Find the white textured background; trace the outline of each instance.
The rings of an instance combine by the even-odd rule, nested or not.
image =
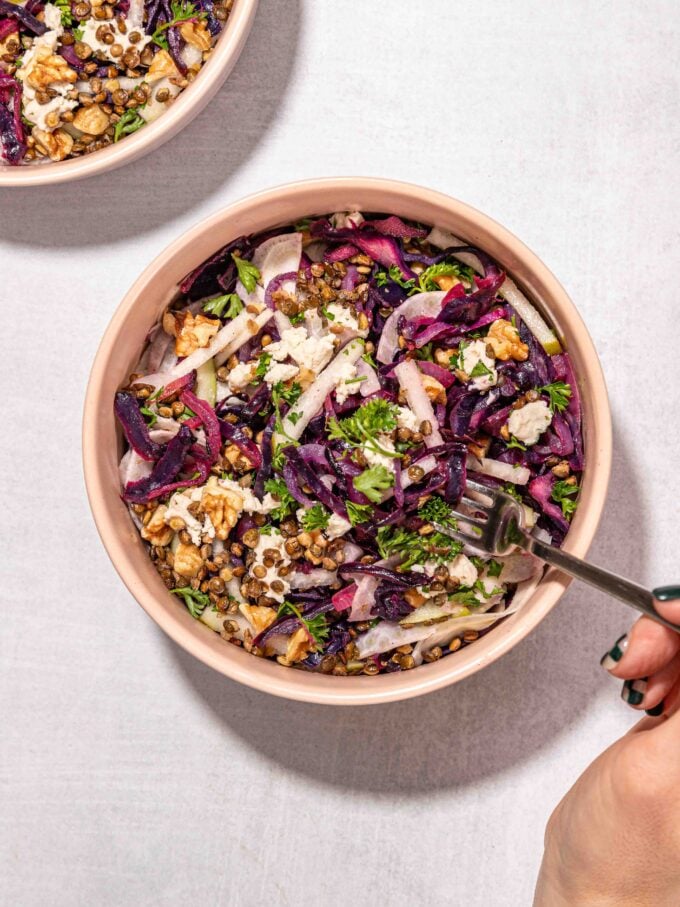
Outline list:
[[[100,336],[127,286],[166,244],[199,219],[251,191],[301,177],[346,174],[390,176],[430,185],[483,209],[523,238],[559,276],[586,318],[608,377],[615,427],[615,462],[609,502],[593,553],[597,560],[649,584],[677,580],[679,397],[677,378],[679,91],[677,60],[680,13],[676,0],[546,3],[541,0],[373,0],[263,0],[248,44],[228,83],[198,121],[154,154],[109,176],[63,187],[0,192],[3,427],[1,463],[0,903],[13,907],[212,904],[239,907],[397,903],[483,907],[521,907],[530,903],[545,822],[554,804],[590,759],[629,726],[633,717],[597,660],[631,620],[624,608],[576,587],[533,635],[497,664],[459,686],[409,703],[362,710],[334,710],[283,702],[239,687],[198,664],[163,637],[123,588],[98,541],[84,495],[80,463],[80,417],[85,382]]]

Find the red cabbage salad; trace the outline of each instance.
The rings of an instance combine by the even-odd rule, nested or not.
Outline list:
[[[468,473],[489,486],[503,488],[522,503],[527,527],[555,545],[562,543],[577,505],[583,458],[580,399],[569,357],[540,313],[492,259],[443,230],[387,216],[350,212],[315,218],[229,243],[186,277],[175,300],[151,330],[135,373],[115,397],[115,411],[127,444],[120,466],[121,492],[162,581],[192,615],[234,645],[287,666],[337,675],[401,671],[441,658],[468,644],[521,605],[541,578],[542,564],[519,550],[495,559],[453,540],[432,525],[453,526]]]
[[[208,59],[234,4],[234,0],[57,0],[53,2],[0,0],[0,160],[9,165],[59,161],[85,155],[119,141],[159,117],[197,74]]]

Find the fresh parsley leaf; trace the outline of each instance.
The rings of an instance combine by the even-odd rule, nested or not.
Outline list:
[[[72,34],[76,42],[77,41],[82,41],[84,34],[84,28],[85,22],[81,21],[78,27],[72,29]]]
[[[388,271],[379,271],[376,275],[375,280],[378,287],[386,286],[389,280],[396,283],[403,288],[409,290],[411,294],[416,291],[415,279],[404,280],[400,268],[396,265],[391,265]]]
[[[172,588],[171,593],[182,597],[189,612],[195,619],[199,619],[206,607],[211,603],[208,595],[190,587]]]
[[[55,6],[59,9],[61,16],[61,25],[69,29],[73,22],[73,17],[71,7],[70,0],[53,0]]]
[[[469,607],[475,607],[479,606],[480,602],[475,593],[474,589],[469,588],[465,589],[461,589],[449,596],[449,601]]]
[[[297,412],[289,412],[287,415],[287,419],[295,426],[300,419],[302,414]]]
[[[296,232],[303,232],[308,230],[310,225],[314,222],[316,218],[310,217],[305,217],[295,222],[294,228]]]
[[[140,407],[140,411],[148,420],[148,427],[151,428],[156,424],[158,418],[157,413],[152,410],[149,407],[144,406]]]
[[[114,143],[119,141],[122,138],[135,132],[144,126],[146,122],[138,112],[144,105],[140,105],[137,107],[131,108],[125,111],[115,125],[114,130]]]
[[[393,457],[399,457],[397,453],[385,450],[380,446],[376,438],[378,434],[392,431],[397,428],[398,406],[381,398],[376,398],[360,406],[354,414],[339,421],[333,417],[328,423],[328,436],[330,440],[343,440],[351,446],[356,447],[362,447],[367,444],[375,451]]]
[[[382,492],[393,486],[394,482],[394,473],[381,464],[377,464],[372,466],[353,478],[353,484],[356,490],[362,493],[372,502],[377,503],[382,500]]]
[[[428,342],[420,348],[415,350],[415,359],[421,360],[434,361],[434,342]]]
[[[311,532],[318,529],[322,530],[327,528],[330,517],[330,513],[320,504],[315,504],[303,514],[301,522],[304,529]]]
[[[302,393],[302,387],[298,382],[294,382],[288,389],[282,382],[277,382],[273,388],[273,393],[280,399],[292,406],[297,402]]]
[[[450,506],[438,495],[434,495],[428,499],[418,512],[418,515],[423,519],[433,523],[435,522],[449,527],[453,529],[457,528],[458,524]]]
[[[279,504],[277,508],[270,512],[270,516],[273,520],[282,521],[292,514],[297,508],[297,502],[290,492],[283,477],[267,479],[264,486],[265,491],[270,493],[279,500]]]
[[[239,297],[236,293],[230,293],[207,300],[203,305],[203,311],[220,317],[233,318],[243,310],[243,304]]]
[[[324,643],[328,638],[330,628],[324,614],[321,614],[307,620],[296,606],[290,602],[284,601],[278,610],[278,617],[289,615],[295,616],[306,629],[314,639],[314,644],[316,649],[322,649]]]
[[[548,394],[549,398],[549,406],[552,411],[562,412],[568,407],[572,393],[572,389],[570,385],[561,381],[557,381],[543,387],[539,388],[539,392]]]
[[[386,558],[396,554],[401,555],[403,559],[400,565],[401,570],[406,570],[416,564],[424,564],[429,561],[439,564],[445,564],[462,551],[462,544],[437,531],[425,535],[399,527],[386,526],[379,529],[377,535],[377,545],[381,557]]]
[[[501,575],[503,568],[503,563],[494,559],[490,559],[485,564],[487,573],[489,577],[493,578],[497,578]]]
[[[369,504],[357,504],[348,500],[346,506],[348,518],[353,527],[370,520],[373,512],[373,507]]]
[[[266,373],[271,363],[272,356],[264,351],[259,357],[257,366],[255,370],[255,377],[260,380],[264,379]]]
[[[364,353],[361,357],[365,362],[375,369],[378,369],[378,365],[371,353]]]
[[[576,499],[579,493],[579,487],[577,483],[571,483],[567,480],[559,480],[554,483],[551,493],[552,500],[560,504],[563,513],[566,519],[570,520],[577,507],[577,503]]]
[[[291,324],[295,326],[301,324],[305,321],[305,315],[304,311],[293,314],[289,318]]]
[[[261,276],[259,269],[250,262],[238,256],[232,254],[232,259],[236,266],[239,279],[249,294],[255,290],[257,283]]]
[[[502,490],[514,498],[519,502],[522,503],[523,501],[521,494],[513,484],[509,482],[503,485]]]
[[[458,262],[441,262],[441,263],[430,266],[423,271],[419,278],[419,287],[420,292],[428,292],[437,291],[442,288],[436,283],[435,278],[445,276],[455,277],[459,280],[463,279],[471,284],[474,278],[474,270]]]
[[[507,448],[511,449],[515,448],[524,451],[528,450],[527,449],[526,445],[521,442],[513,436],[511,436],[510,440],[506,442]]]
[[[470,374],[470,378],[474,378],[481,377],[488,375],[492,375],[492,372],[480,359],[474,366]]]

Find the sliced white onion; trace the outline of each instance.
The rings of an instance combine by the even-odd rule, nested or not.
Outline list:
[[[432,432],[423,439],[427,447],[435,447],[442,444],[443,440],[433,408],[422,382],[422,374],[413,360],[404,360],[395,367],[394,372],[405,395],[409,405],[419,422],[428,421],[432,428]]]
[[[513,307],[542,346],[546,353],[552,355],[562,352],[561,344],[554,333],[534,306],[519,289],[511,278],[507,276],[499,292]],[[466,244],[449,232],[435,226],[426,239],[432,244],[443,249]],[[472,253],[463,252],[453,255],[479,274],[484,274],[484,269],[478,257]]]
[[[516,466],[512,464],[506,463],[490,458],[477,458],[473,456],[468,456],[467,461],[467,469],[473,472],[476,472],[495,477],[501,480],[524,486],[531,479],[531,473],[528,468],[520,465]]]
[[[308,574],[298,570],[287,577],[291,589],[302,590],[307,590],[315,587],[332,585],[337,579],[337,572],[318,568],[311,570]]]
[[[358,651],[357,655],[359,659],[363,659],[380,654],[402,645],[412,644],[433,635],[433,627],[426,627],[402,628],[399,624],[381,620],[377,625],[355,639]]]
[[[360,386],[360,394],[364,397],[379,391],[381,387],[376,371],[364,359],[359,359],[356,365],[357,377],[362,377],[366,380],[361,381]]]
[[[323,322],[316,309],[307,309],[305,312],[305,326],[309,336],[319,338],[324,335]]]
[[[121,459],[119,465],[119,477],[121,485],[124,488],[127,484],[147,477],[151,472],[154,464],[143,459],[131,448],[126,451]]]
[[[441,310],[441,303],[446,293],[445,291],[433,291],[418,294],[409,298],[393,311],[386,321],[382,331],[376,354],[377,360],[384,364],[392,362],[398,349],[398,323],[401,316],[410,319],[418,317],[436,317]]]
[[[171,371],[171,375],[175,378],[181,377],[198,368],[210,359],[220,354],[215,363],[219,365],[251,338],[270,320],[273,314],[271,310],[267,309],[254,316],[244,310],[231,321],[226,324],[213,338],[208,346],[196,350],[180,362],[175,365]]]
[[[256,302],[264,305],[266,288],[273,279],[282,274],[299,270],[302,251],[302,233],[290,233],[273,237],[265,241],[256,249],[252,259],[252,264],[260,270],[261,280],[250,295],[239,280],[236,285],[236,292],[246,304]],[[279,333],[292,327],[290,319],[277,309],[274,316]],[[294,292],[295,286],[293,280],[282,284],[282,289]]]
[[[275,436],[276,443],[284,443],[288,440],[298,440],[309,423],[321,410],[326,398],[336,386],[343,374],[344,367],[347,362],[354,364],[362,355],[364,348],[364,343],[358,340],[353,340],[338,353],[318,376],[314,382],[300,397],[293,410],[300,416],[294,425],[287,416],[283,421],[283,430],[284,434]]]
[[[171,101],[167,100],[162,102],[157,100],[157,95],[160,89],[168,90],[170,98],[176,97],[182,89],[172,82],[169,77],[164,77],[154,84],[153,91],[151,96],[145,105],[139,108],[139,115],[148,123],[153,122],[169,108]]]

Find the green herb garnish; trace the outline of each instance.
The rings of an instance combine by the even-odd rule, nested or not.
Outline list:
[[[369,521],[373,513],[373,507],[369,504],[357,504],[347,500],[346,507],[348,518],[353,527],[355,526]]]
[[[270,366],[272,357],[269,353],[262,352],[259,357],[257,366],[255,370],[255,377],[260,380],[263,380]]]
[[[510,440],[506,442],[507,448],[510,449],[518,449],[522,451],[526,451],[527,449],[526,445],[524,444],[515,437],[511,436]]]
[[[295,616],[307,630],[313,638],[316,649],[322,649],[325,642],[328,638],[330,629],[327,622],[325,615],[321,614],[307,620],[295,605],[289,602],[284,601],[278,610],[278,617],[289,615]]]
[[[233,318],[243,310],[243,304],[237,293],[230,293],[210,299],[203,304],[203,311],[220,317]]]
[[[211,603],[208,595],[192,588],[188,586],[187,587],[175,588],[171,590],[171,593],[182,597],[192,617],[199,619],[206,607]]]
[[[70,0],[53,0],[54,5],[59,9],[61,16],[61,24],[68,29],[73,23],[73,17],[71,7]]]
[[[239,279],[248,293],[252,293],[255,289],[257,282],[261,277],[259,269],[250,262],[238,256],[232,254],[232,259],[236,266]]]
[[[327,528],[331,514],[320,504],[316,504],[304,512],[301,521],[302,526],[306,531],[323,530]]]
[[[450,506],[438,495],[434,495],[428,499],[418,512],[418,515],[423,519],[429,522],[444,525],[452,529],[456,529],[458,524]]]
[[[423,271],[419,278],[419,287],[420,292],[429,292],[436,291],[441,289],[435,281],[435,277],[447,276],[451,276],[459,279],[463,279],[472,284],[474,277],[474,273],[473,269],[458,262],[441,262],[441,263],[430,266]]]
[[[115,125],[114,130],[114,143],[119,141],[122,138],[135,132],[144,126],[146,122],[138,112],[144,105],[140,105],[137,107],[131,108],[125,111]]]
[[[152,410],[149,407],[144,406],[140,407],[140,411],[148,420],[148,427],[151,428],[156,424],[158,418],[157,413]]]
[[[265,481],[264,487],[265,491],[270,493],[279,500],[279,506],[270,513],[270,517],[277,521],[283,521],[297,509],[298,503],[290,492],[283,478],[270,478]]]
[[[549,398],[549,404],[551,411],[563,412],[569,404],[572,393],[572,389],[570,385],[561,381],[557,381],[543,387],[539,388],[539,392],[548,394]]]
[[[170,21],[164,23],[157,27],[151,37],[151,41],[163,49],[168,50],[168,42],[167,37],[164,33],[166,30],[188,20],[195,19],[202,19],[206,17],[206,13],[197,9],[195,5],[191,2],[183,2],[183,0],[171,0],[170,8],[172,17]]]
[[[378,503],[382,500],[383,492],[394,485],[394,473],[381,464],[377,464],[372,466],[353,478],[353,484],[355,489],[364,494],[371,502]]]
[[[381,557],[386,558],[398,553],[403,559],[400,565],[401,570],[406,570],[417,564],[422,565],[429,561],[439,564],[445,564],[462,551],[462,544],[437,531],[425,535],[400,527],[386,526],[379,529],[377,535],[377,545]]]
[[[570,520],[577,507],[577,503],[576,499],[579,493],[579,487],[577,483],[571,483],[566,480],[559,480],[554,483],[551,492],[551,499],[560,504],[563,513],[566,519]]]
[[[328,423],[328,440],[342,440],[354,447],[362,447],[366,444],[375,451],[393,458],[401,456],[397,452],[384,449],[376,439],[379,434],[392,431],[397,428],[398,406],[378,397],[367,402],[358,408],[354,414],[339,421],[333,417]]]
[[[491,370],[480,360],[479,360],[474,366],[470,373],[470,378],[482,377],[493,374]]]

